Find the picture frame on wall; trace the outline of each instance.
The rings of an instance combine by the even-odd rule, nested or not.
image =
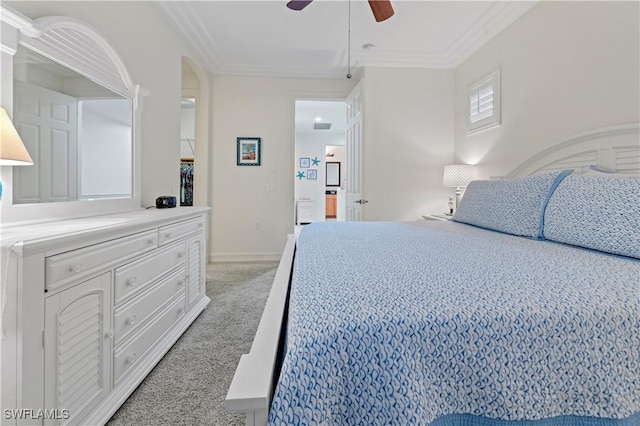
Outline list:
[[[317,170],[315,169],[308,169],[307,172],[307,179],[310,180],[317,180]]]
[[[302,157],[301,156],[299,163],[300,161],[300,168],[309,168],[310,166],[310,158]]]
[[[261,162],[261,137],[237,137],[237,166],[260,166]]]

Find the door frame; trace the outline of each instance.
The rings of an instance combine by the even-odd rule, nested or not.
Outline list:
[[[297,152],[296,127],[295,120],[297,112],[296,101],[328,102],[342,102],[346,104],[347,99],[344,95],[328,94],[325,95],[316,93],[311,95],[301,94],[295,94],[292,96],[293,116],[292,124],[293,130],[293,138],[292,163],[294,166],[292,173],[293,179],[293,221],[294,229],[297,224],[296,216],[297,214],[297,201],[298,195],[296,189],[296,172],[298,169],[296,153]],[[326,221],[326,202],[325,197],[321,197],[318,206],[323,213],[322,221]],[[325,169],[326,158],[323,154],[322,161],[322,172],[318,172],[318,179],[322,179],[322,187],[324,187]],[[323,152],[327,145],[337,145],[330,143],[322,143]],[[324,195],[324,189],[321,191]]]

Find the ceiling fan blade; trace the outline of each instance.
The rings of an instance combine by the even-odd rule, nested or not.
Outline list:
[[[287,3],[287,7],[292,10],[300,11],[310,4],[313,0],[292,0]]]
[[[367,0],[370,6],[375,18],[377,22],[381,22],[389,18],[394,15],[394,11],[390,0]]]

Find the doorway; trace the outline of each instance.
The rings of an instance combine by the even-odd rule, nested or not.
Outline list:
[[[347,173],[346,166],[346,145],[325,145],[325,219],[328,221],[346,221],[345,198],[345,186]]]
[[[180,190],[179,192],[180,206],[193,206],[194,180],[195,139],[195,116],[196,102],[195,98],[182,98],[181,105],[180,154]]]
[[[315,100],[295,100],[295,149],[294,182],[295,225],[301,226],[313,222],[322,222],[328,220],[344,220],[338,213],[338,201],[340,188],[347,176],[342,168],[341,182],[327,182],[327,163],[339,161],[346,164],[345,160],[339,160],[343,154],[346,158],[346,127],[347,107],[344,100]],[[327,217],[327,205],[329,205],[330,213]],[[335,205],[335,214],[332,213],[332,205]]]

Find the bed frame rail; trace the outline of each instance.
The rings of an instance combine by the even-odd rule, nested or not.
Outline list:
[[[287,237],[287,242],[283,253],[255,336],[249,353],[242,355],[227,394],[226,399],[226,411],[246,413],[246,426],[266,425],[270,406],[279,370],[286,319],[291,274],[296,245],[296,236],[290,233]]]

